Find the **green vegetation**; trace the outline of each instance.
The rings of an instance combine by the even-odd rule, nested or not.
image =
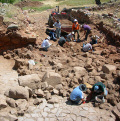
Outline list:
[[[15,0],[0,0],[0,2],[5,3],[11,3],[11,4],[15,2]]]
[[[42,11],[53,8],[49,5],[44,5],[46,6],[34,7],[24,7],[23,10],[32,9],[38,11]]]
[[[66,0],[62,2],[58,5],[64,5],[65,4],[69,6],[75,6],[86,5],[95,4],[95,0]],[[105,2],[109,2],[111,0],[101,0],[101,3]]]
[[[33,1],[46,1],[44,0],[30,0]]]

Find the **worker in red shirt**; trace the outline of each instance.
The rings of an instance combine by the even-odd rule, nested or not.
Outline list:
[[[80,36],[79,35],[79,25],[77,19],[74,19],[73,25],[72,26],[72,30],[74,33],[74,41],[76,41],[75,38],[75,34],[77,31],[77,39],[78,41]]]

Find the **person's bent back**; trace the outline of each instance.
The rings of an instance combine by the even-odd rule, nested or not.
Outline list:
[[[83,45],[83,51],[86,52],[90,50],[92,50],[92,45],[89,43],[85,44],[87,45]]]

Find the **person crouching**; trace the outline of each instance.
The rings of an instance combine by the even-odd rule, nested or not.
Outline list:
[[[71,92],[70,96],[70,100],[75,104],[80,104],[82,101],[83,105],[85,103],[83,91],[84,93],[86,90],[87,89],[85,84],[82,84],[78,86]]]
[[[41,45],[41,46],[44,51],[48,51],[47,50],[51,45],[49,42],[50,38],[49,35],[46,39],[45,37],[45,41],[44,39]]]

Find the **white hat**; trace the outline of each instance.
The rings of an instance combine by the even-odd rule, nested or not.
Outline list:
[[[74,32],[71,33],[74,34]]]
[[[77,19],[74,19],[74,22],[77,22]]]
[[[50,40],[50,36],[48,36],[47,39]]]
[[[81,29],[83,26],[84,25],[80,25]]]

